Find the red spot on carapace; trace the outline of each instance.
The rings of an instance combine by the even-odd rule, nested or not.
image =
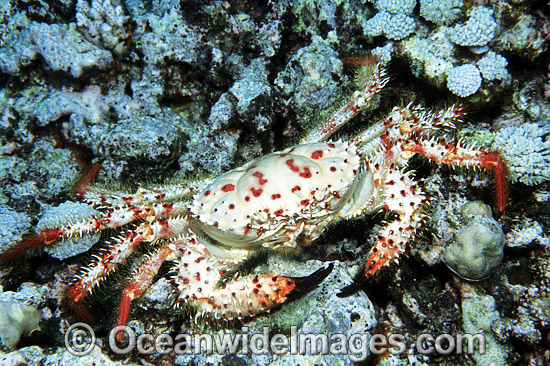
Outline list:
[[[337,170],[337,168],[333,166],[331,167],[330,168],[331,173],[332,172],[336,172]]]
[[[259,184],[262,185],[266,183],[267,183],[267,179],[265,179],[263,178],[264,174],[258,171],[257,171],[253,173],[253,176],[258,178]]]
[[[246,202],[250,201],[250,197],[249,196],[245,196],[245,201],[248,201]]]
[[[306,205],[309,203],[309,200],[305,199],[301,201],[301,205],[305,206]]]
[[[281,197],[281,195],[277,193],[278,194],[274,194],[271,196],[272,200],[280,199]]]
[[[294,165],[294,159],[288,159],[287,161],[286,159],[286,164],[292,171],[297,172],[300,170],[298,167]]]
[[[283,214],[283,209],[278,209],[280,210],[276,210],[274,213],[275,215],[279,216]]]
[[[311,172],[308,167],[303,167],[304,171],[299,174],[301,176],[299,177],[307,178],[311,178],[312,176]]]
[[[250,189],[250,190],[252,193],[254,197],[258,197],[262,194],[263,190],[264,189],[257,189],[253,187],[251,188]]]
[[[291,189],[292,192],[294,193],[301,190],[301,187],[297,185],[295,186]]]
[[[207,190],[204,195],[205,196],[209,196],[211,192],[210,190]]]
[[[233,184],[227,184],[223,186],[222,189],[223,192],[229,192],[234,190],[235,189],[235,185]]]
[[[315,160],[322,158],[323,154],[323,151],[319,150],[316,150],[318,151],[314,151],[311,155],[311,158]]]
[[[328,146],[328,147],[333,148],[335,148],[335,145],[333,143],[329,143]]]
[[[230,203],[228,207],[230,208],[228,209],[234,209],[235,207],[236,206],[232,203],[231,204]]]
[[[304,167],[302,172],[300,172],[300,168],[298,166],[294,165],[294,159],[290,159],[286,160],[286,165],[289,166],[290,169],[295,172],[299,172],[299,175],[304,178],[311,178],[312,175],[310,170],[309,167]]]

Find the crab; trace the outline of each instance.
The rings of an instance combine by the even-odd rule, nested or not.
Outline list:
[[[300,279],[274,274],[241,274],[238,267],[254,253],[279,251],[294,252],[312,244],[328,227],[338,221],[359,218],[385,210],[393,211],[397,218],[387,222],[369,252],[364,273],[367,277],[375,276],[384,268],[398,261],[412,243],[426,216],[424,206],[430,198],[406,168],[410,158],[417,153],[436,163],[494,171],[496,182],[497,210],[503,211],[506,201],[506,167],[498,153],[446,142],[440,135],[454,128],[464,113],[458,104],[434,114],[411,104],[401,108],[395,107],[388,116],[347,141],[329,141],[335,131],[361,112],[388,82],[384,68],[379,64],[363,66],[359,72],[360,86],[347,103],[295,146],[257,158],[214,179],[206,179],[146,189],[142,188],[131,194],[86,186],[82,193],[83,201],[96,207],[102,214],[87,220],[74,222],[61,227],[48,229],[18,244],[3,255],[4,262],[31,248],[51,244],[76,235],[86,235],[108,229],[117,229],[120,233],[106,244],[80,272],[64,292],[65,300],[83,320],[93,321],[84,300],[120,265],[136,257],[129,258],[139,246],[149,253],[141,257],[123,290],[118,310],[117,325],[127,324],[132,301],[142,296],[165,261],[172,263],[170,272],[175,307],[191,307],[196,318],[233,320],[251,317],[268,311],[287,300],[300,283]],[[329,267],[313,273],[319,281],[329,273]]]

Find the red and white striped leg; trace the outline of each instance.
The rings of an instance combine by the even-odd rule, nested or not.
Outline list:
[[[145,256],[142,261],[142,265],[132,272],[131,279],[124,288],[119,307],[116,325],[125,325],[127,322],[130,310],[131,302],[135,299],[141,297],[150,286],[155,276],[158,272],[162,264],[173,254],[176,249],[175,245],[173,243],[164,245],[153,253]],[[120,332],[116,336],[117,341],[122,341],[124,333]]]
[[[160,220],[150,224],[146,223],[140,225],[137,229],[130,231],[125,235],[114,239],[109,243],[108,247],[103,249],[99,254],[95,255],[91,265],[82,269],[81,273],[77,276],[77,280],[68,288],[65,295],[65,299],[70,307],[74,309],[78,313],[84,313],[80,302],[88,293],[92,293],[95,287],[108,277],[120,264],[125,262],[134,251],[143,241],[150,242],[176,236],[186,231],[189,223],[185,217],[180,219]]]
[[[301,140],[301,144],[325,141],[341,127],[360,113],[364,109],[368,106],[373,97],[385,86],[389,79],[386,76],[385,70],[379,63],[374,67],[367,65],[362,67],[359,71],[358,79],[361,84],[361,89],[354,92],[350,101],[332,115],[333,116],[309,133],[305,138]]]
[[[165,218],[171,215],[186,215],[188,211],[187,205],[183,202],[176,202],[174,203],[158,203],[150,205],[119,207],[110,210],[106,213],[98,217],[93,217],[89,220],[85,221],[76,221],[65,226],[45,230],[39,234],[22,241],[14,246],[5,251],[2,257],[2,262],[8,262],[16,258],[26,251],[54,243],[65,238],[84,235],[107,229],[111,229],[118,228],[140,219],[147,219],[150,221]]]
[[[438,140],[433,139],[428,141],[418,140],[412,140],[402,145],[402,150],[406,152],[417,153],[439,164],[445,164],[455,166],[464,167],[479,168],[493,171],[495,176],[496,190],[496,207],[498,212],[504,211],[507,201],[508,182],[507,181],[507,167],[501,156],[496,152],[488,152],[473,148],[445,143],[444,139]]]
[[[200,180],[202,181],[191,182],[174,185],[166,185],[149,188],[139,188],[136,193],[125,193],[97,187],[89,187],[83,196],[83,201],[101,207],[120,207],[137,206],[141,205],[145,202],[154,203],[172,202],[186,199],[192,197],[192,195],[202,190],[207,184],[208,180]]]

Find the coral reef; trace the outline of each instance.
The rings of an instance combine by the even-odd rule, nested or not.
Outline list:
[[[376,15],[363,24],[363,28],[366,35],[371,36],[376,36],[383,35],[392,40],[400,40],[407,37],[414,32],[416,24],[414,19],[410,15],[416,5],[416,0],[401,0],[397,1],[391,0],[375,0],[375,6],[379,11]]]
[[[28,286],[22,286],[19,292],[3,291],[0,286],[0,341],[3,346],[13,350],[19,342],[22,336],[28,336],[30,332],[39,328],[39,322],[43,316],[43,312],[36,308],[44,305],[45,295],[43,290],[31,284]]]
[[[21,73],[23,68],[28,65],[40,55],[43,61],[51,70],[68,72],[75,77],[82,77],[88,68],[107,69],[113,60],[111,53],[100,49],[81,38],[74,23],[68,24],[49,24],[30,21],[23,12],[14,12],[15,8],[8,2],[4,2],[5,13],[1,13],[6,19],[2,22],[4,29],[4,35],[0,37],[0,44],[2,48],[0,55],[0,71],[14,75]]]
[[[92,0],[90,4],[87,0],[77,0],[76,7],[76,24],[87,40],[98,46],[111,50],[118,56],[124,55],[127,51],[126,39],[130,36],[129,31],[129,25],[130,17],[125,14],[124,6],[120,0]]]
[[[496,303],[494,298],[489,295],[478,295],[475,289],[471,288],[465,284],[462,289],[462,305],[463,323],[464,331],[469,334],[476,334],[483,332],[485,336],[485,352],[474,353],[472,356],[477,365],[508,365],[507,359],[510,352],[510,347],[506,344],[500,343],[492,333],[491,330],[492,325],[501,319],[500,313],[496,309]]]
[[[0,205],[0,252],[4,252],[9,247],[22,240],[22,234],[30,228],[30,218],[25,214],[20,212],[16,212],[10,209],[8,206]]]
[[[32,330],[37,329],[39,320],[41,316],[41,312],[29,305],[5,301],[0,301],[0,342],[5,346],[12,349],[17,345],[22,335],[28,335]]]
[[[510,78],[510,75],[506,69],[506,67],[508,64],[507,60],[502,56],[492,51],[490,51],[485,54],[485,56],[478,61],[477,65],[484,79],[488,81],[497,80],[502,80]]]

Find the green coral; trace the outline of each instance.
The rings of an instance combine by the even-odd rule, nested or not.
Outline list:
[[[499,223],[492,218],[490,208],[486,205],[479,201],[466,203],[461,209],[462,222],[465,227],[455,235],[452,242],[445,250],[443,259],[449,268],[463,278],[476,281],[489,277],[494,270],[500,265],[503,257],[504,235]]]

